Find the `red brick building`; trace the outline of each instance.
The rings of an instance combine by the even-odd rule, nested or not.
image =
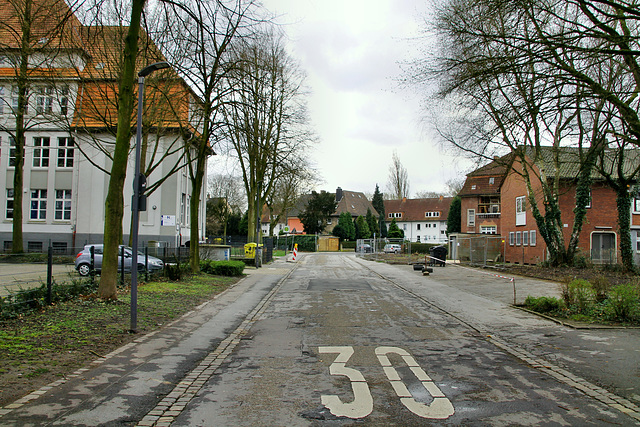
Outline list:
[[[506,262],[530,264],[535,264],[548,258],[546,244],[540,236],[529,202],[527,186],[521,173],[523,165],[516,160],[508,170],[500,188],[501,212],[501,234],[505,238],[504,256]],[[580,233],[578,246],[582,254],[596,264],[615,263],[620,261],[618,219],[615,191],[608,186],[600,175],[594,172],[590,203],[587,207],[587,213]],[[574,221],[575,196],[576,186],[575,181],[579,169],[578,150],[566,148],[562,150],[557,168],[553,158],[553,153],[550,147],[542,147],[535,162],[528,156],[527,167],[531,168],[530,172],[532,188],[540,210],[544,212],[541,180],[538,178],[543,170],[550,181],[552,177],[559,177],[559,206],[562,214],[563,236],[568,244]],[[637,263],[640,252],[640,198],[635,198],[633,202],[631,235]]]

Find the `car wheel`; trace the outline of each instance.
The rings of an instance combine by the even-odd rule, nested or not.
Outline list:
[[[78,273],[82,276],[88,276],[90,272],[90,265],[88,264],[80,264],[77,269]]]

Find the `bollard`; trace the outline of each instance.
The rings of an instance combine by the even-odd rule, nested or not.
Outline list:
[[[125,254],[124,247],[122,248],[121,257],[121,262],[120,266],[121,268],[120,281],[120,285],[123,286],[124,286],[125,280]]]
[[[47,298],[46,296],[47,305],[51,305],[52,303],[52,250],[51,241],[48,248],[47,276]]]
[[[148,260],[148,247],[145,247],[144,253],[145,255],[145,281],[147,282],[149,281],[149,277]]]
[[[92,287],[94,285],[95,275],[95,259],[94,261],[95,255],[95,250],[94,246],[90,246],[90,273],[91,283]]]

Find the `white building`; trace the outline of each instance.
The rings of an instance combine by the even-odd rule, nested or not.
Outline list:
[[[23,198],[23,226],[24,248],[28,251],[44,251],[51,241],[55,251],[71,252],[88,243],[102,242],[106,201],[115,135],[118,66],[111,59],[127,28],[119,27],[85,27],[73,18],[57,36],[55,57],[46,58],[46,48],[32,61],[25,135]],[[200,236],[190,237],[189,203],[193,196],[184,158],[188,135],[179,131],[179,121],[183,126],[194,118],[194,97],[184,83],[173,74],[169,74],[172,79],[165,85],[173,98],[172,108],[162,108],[158,96],[160,89],[148,84],[145,94],[145,123],[151,123],[152,130],[147,136],[146,165],[156,165],[147,178],[147,189],[162,182],[148,197],[147,210],[140,213],[139,239],[141,246],[150,241],[161,241],[170,246],[182,245],[191,240],[204,240],[205,210],[204,188],[200,197],[199,224]],[[16,69],[11,60],[17,54],[16,43],[5,39],[0,46],[0,190],[0,249],[10,250],[12,245],[12,226],[14,205],[15,143],[15,119],[14,110],[17,106]],[[131,224],[131,207],[134,155],[132,151],[129,157],[126,181],[124,185],[124,210],[123,227],[124,241],[128,242]],[[139,68],[162,58],[150,41],[145,50],[156,57],[141,58]],[[51,21],[40,23],[40,38]],[[48,19],[61,15],[55,11],[47,15]],[[56,2],[56,7],[67,7],[63,2]],[[0,11],[1,20],[9,11]],[[135,134],[130,145],[135,148]]]
[[[448,197],[442,197],[438,198],[410,199],[404,198],[401,200],[384,200],[387,228],[393,220],[395,220],[399,228],[404,231],[404,238],[409,241],[420,243],[428,243],[445,244],[448,242],[446,233],[447,219],[452,198]]]

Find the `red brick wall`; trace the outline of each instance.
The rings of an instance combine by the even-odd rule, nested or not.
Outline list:
[[[516,226],[516,198],[522,196],[527,196],[528,192],[524,179],[518,174],[511,171],[503,183],[501,190],[501,223],[502,231],[501,233],[505,240],[505,262],[525,264],[536,264],[546,259],[546,246],[539,232],[531,211],[528,198],[526,199],[527,207],[525,226]],[[522,239],[519,245],[510,245],[509,232],[519,232],[521,236],[524,231],[528,233],[533,230],[536,232],[536,246],[522,245]],[[535,193],[538,194],[537,200],[542,200],[540,193],[540,183],[534,181],[532,184]]]
[[[477,215],[478,199],[475,195],[474,197],[465,197],[461,198],[461,233],[474,233],[478,232],[479,228],[477,228],[478,222],[476,217],[476,226],[469,227],[467,214],[468,214],[468,209],[475,209]]]
[[[503,184],[501,195],[502,215],[501,219],[503,234],[506,240],[505,251],[505,262],[536,264],[546,258],[546,246],[538,230],[527,198],[526,226],[515,226],[516,218],[516,197],[527,195],[527,189],[523,178],[511,171]],[[603,183],[593,183],[592,188],[592,199],[591,208],[587,208],[587,214],[580,233],[578,246],[581,253],[587,258],[591,258],[591,241],[593,233],[616,233],[616,248],[619,244],[617,225],[617,209],[615,192]],[[575,206],[575,185],[563,185],[560,190],[559,205],[562,213],[563,233],[566,245],[569,241],[575,216],[573,210]],[[509,245],[509,232],[521,232],[535,230],[537,234],[537,246]],[[540,182],[533,181],[533,186],[539,208],[543,214],[545,209],[542,204],[541,187]],[[621,258],[618,250],[618,260]]]

